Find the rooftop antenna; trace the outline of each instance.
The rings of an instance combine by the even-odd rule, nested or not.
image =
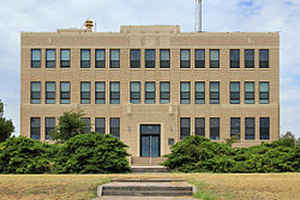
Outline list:
[[[194,0],[195,2],[195,32],[202,32],[202,1],[204,0]]]

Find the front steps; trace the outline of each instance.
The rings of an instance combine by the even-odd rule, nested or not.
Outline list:
[[[135,197],[178,197],[191,198],[193,194],[193,186],[187,183],[182,180],[176,179],[141,179],[130,179],[124,180],[114,180],[110,183],[98,187],[97,193],[99,198],[105,199],[105,197]]]
[[[167,159],[163,157],[131,157],[131,165],[134,166],[160,166],[161,163]]]
[[[132,166],[131,168],[131,172],[134,173],[168,173],[168,172],[167,168],[166,168],[162,166]]]

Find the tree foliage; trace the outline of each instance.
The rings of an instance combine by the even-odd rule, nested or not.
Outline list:
[[[66,112],[60,117],[59,118],[59,123],[56,127],[54,131],[50,134],[53,140],[55,140],[59,142],[63,142],[75,136],[83,133],[86,126],[86,125],[81,119],[81,118],[84,114],[81,112]]]
[[[3,115],[3,104],[0,99],[0,142],[0,143],[5,141],[7,138],[11,137],[11,136],[15,129],[11,120],[7,120],[2,116],[1,115]]]

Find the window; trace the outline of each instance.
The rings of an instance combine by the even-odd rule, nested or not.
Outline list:
[[[220,119],[218,118],[210,118],[210,139],[217,140],[221,139],[220,138]]]
[[[80,52],[80,67],[83,68],[90,68],[90,49],[81,49]]]
[[[46,82],[46,104],[55,104],[56,102],[56,83],[54,82]]]
[[[81,104],[90,104],[91,102],[91,83],[89,82],[81,82],[80,87],[80,98]]]
[[[91,127],[91,122],[90,118],[82,118],[80,119],[84,124],[85,125],[83,129],[83,133],[90,133]]]
[[[219,68],[219,56],[220,58],[219,53],[219,49],[211,49],[210,52],[210,68]]]
[[[180,82],[180,104],[190,104],[190,99],[191,93],[190,82]]]
[[[182,140],[186,137],[190,136],[191,129],[190,118],[180,118],[180,139]]]
[[[110,85],[110,104],[120,104],[120,82],[111,82]]]
[[[106,56],[105,49],[96,49],[95,52],[95,68],[105,68],[106,64]]]
[[[138,49],[131,49],[130,52],[130,64],[131,68],[140,68],[140,50]]]
[[[95,85],[95,103],[98,104],[105,104],[106,102],[106,86],[105,82],[96,82]]]
[[[45,134],[46,140],[51,140],[51,138],[50,133],[55,129],[56,119],[51,117],[46,117],[45,120]]]
[[[31,82],[31,104],[40,104],[41,102],[41,83],[39,82]]]
[[[205,82],[195,82],[195,104],[205,104]]]
[[[180,50],[180,68],[190,68],[190,51],[191,50],[187,49],[182,50],[184,49]]]
[[[230,52],[230,67],[233,68],[240,68],[240,50],[238,49],[231,49]]]
[[[231,137],[237,137],[235,138],[240,139],[240,133],[241,135],[240,130],[240,118],[231,118]]]
[[[245,139],[248,140],[254,140],[255,138],[255,118],[245,118]]]
[[[260,93],[259,94],[260,101],[259,99],[260,104],[269,104],[269,83],[267,82],[260,82],[259,89]]]
[[[219,104],[220,102],[220,97],[219,86],[219,82],[210,82],[210,104]]]
[[[120,49],[111,49],[110,52],[110,68],[120,68]]]
[[[146,49],[145,52],[145,68],[155,68],[155,63],[156,53],[155,49]]]
[[[69,68],[70,66],[70,56],[71,52],[70,54],[70,49],[61,49],[60,52],[60,64],[61,68]]]
[[[245,82],[245,104],[254,104],[255,102],[255,83],[253,82]]]
[[[117,138],[120,139],[120,118],[110,118],[110,133],[112,136]]]
[[[269,140],[270,138],[270,119],[268,118],[260,118],[260,139],[263,140]]]
[[[170,82],[160,82],[160,104],[169,104],[170,102]]]
[[[141,102],[141,86],[140,82],[131,82],[130,85],[130,103],[135,104],[140,104]]]
[[[31,49],[31,68],[40,68],[41,66],[41,49]]]
[[[230,85],[230,103],[233,104],[240,104],[240,82],[231,82]]]
[[[146,82],[145,85],[145,104],[155,104],[156,94],[156,83],[154,82]]]
[[[41,124],[40,118],[34,118],[36,117],[32,118],[31,117],[30,128],[30,135],[31,139],[38,140],[42,139],[41,138],[40,126]]]
[[[46,52],[46,68],[56,68],[56,49],[47,49]]]
[[[254,49],[245,49],[245,56],[244,54],[245,58],[244,58],[245,60],[245,68],[254,68],[255,64],[255,53]]]
[[[205,137],[205,118],[195,118],[195,134],[196,136],[200,136]]]
[[[262,49],[260,50],[259,51],[259,62],[260,68],[269,68],[269,50],[267,49]]]
[[[196,49],[195,52],[195,68],[205,68],[205,49]]]
[[[70,82],[61,82],[60,85],[60,103],[63,104],[70,104],[70,98],[71,100],[70,91]]]
[[[170,68],[170,50],[168,49],[161,49],[160,52],[160,68]]]
[[[106,125],[105,118],[96,118],[95,121],[95,132],[101,134],[105,134],[106,130]]]

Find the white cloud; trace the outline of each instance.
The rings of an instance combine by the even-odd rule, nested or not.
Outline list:
[[[97,20],[98,31],[119,31],[119,25],[126,24],[162,24],[181,25],[183,31],[193,31],[194,18],[193,7],[193,0],[188,1],[176,0],[153,0],[149,1],[131,0],[115,0],[111,1],[103,0],[66,0],[62,1],[58,0],[28,0],[24,1],[14,0],[10,0],[0,6],[0,27],[1,31],[0,36],[0,97],[7,103],[6,112],[6,116],[13,119],[17,127],[19,123],[19,105],[20,41],[20,31],[56,31],[57,28],[80,27],[87,18],[93,18]],[[300,137],[300,132],[295,132],[300,129],[299,118],[297,114],[300,110],[300,83],[299,79],[300,75],[300,40],[299,34],[300,32],[299,20],[300,21],[300,1],[284,0],[262,0],[258,1],[242,0],[208,0],[204,2],[204,26],[206,31],[281,31],[281,98],[282,102],[281,109],[282,122],[281,124],[282,130],[290,130]]]

